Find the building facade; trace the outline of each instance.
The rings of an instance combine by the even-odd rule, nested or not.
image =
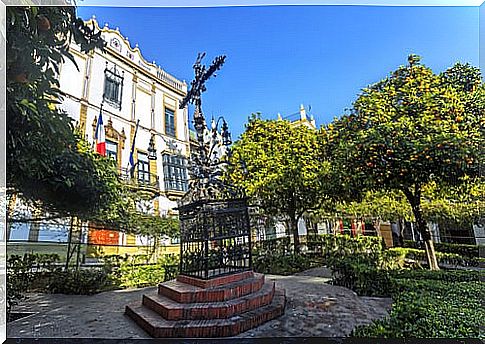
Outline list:
[[[88,141],[94,144],[96,125],[101,111],[105,128],[106,146],[106,154],[116,161],[121,177],[134,187],[146,192],[150,199],[138,205],[140,211],[156,215],[170,214],[177,205],[176,201],[187,191],[188,185],[187,163],[190,152],[188,122],[188,108],[179,109],[179,104],[187,93],[187,84],[171,75],[153,62],[148,62],[142,55],[138,45],[133,48],[127,37],[123,36],[118,29],[111,29],[106,25],[101,28],[93,17],[87,24],[99,29],[106,44],[106,52],[96,50],[86,54],[81,52],[80,47],[72,43],[70,49],[78,68],[70,61],[65,61],[60,68],[60,88],[65,96],[60,107],[68,113],[76,122],[78,129]],[[98,229],[90,231],[91,240],[112,244],[129,242],[143,244],[143,238],[127,238],[123,235]],[[151,159],[148,146],[155,149],[156,159]],[[133,152],[134,169],[130,163],[130,156]]]
[[[288,120],[292,126],[305,126],[309,128],[309,129],[313,129],[315,130],[317,129],[316,124],[316,122],[312,114],[307,114],[306,110],[303,104],[301,104],[298,112],[282,117],[280,113],[278,113],[277,118],[279,120]]]
[[[118,29],[100,28],[94,18],[87,23],[101,30],[103,39],[107,42],[106,52],[94,51],[88,54],[81,53],[79,47],[73,43],[70,48],[78,68],[70,61],[66,61],[60,68],[60,88],[64,94],[64,99],[60,107],[73,117],[88,142],[94,142],[95,127],[101,110],[106,132],[106,145],[107,155],[115,159],[122,176],[129,167],[129,158],[134,143],[134,158],[136,169],[136,180],[140,187],[153,187],[160,196],[153,201],[152,208],[165,212],[174,207],[177,196],[183,195],[187,188],[186,160],[190,153],[187,108],[180,110],[179,104],[188,91],[186,83],[177,79],[155,64],[147,62],[143,57],[137,45],[133,49],[128,39],[122,36]],[[149,160],[147,149],[152,138],[157,154],[157,160]]]
[[[188,175],[187,168],[190,151],[188,121],[188,108],[179,109],[179,104],[187,93],[187,84],[173,76],[156,64],[148,62],[142,55],[138,46],[132,47],[127,37],[123,36],[118,29],[111,29],[106,25],[101,28],[94,17],[86,23],[98,29],[106,43],[105,52],[96,50],[86,54],[73,42],[70,47],[70,51],[76,63],[66,59],[60,67],[59,76],[60,89],[64,96],[59,107],[72,117],[80,133],[95,147],[95,130],[101,112],[105,129],[106,155],[116,161],[120,176],[130,186],[146,193],[147,200],[137,204],[138,210],[150,214],[164,216],[173,213],[178,199],[184,195],[188,188]],[[121,253],[116,246],[123,245],[133,246],[142,245],[150,245],[149,239],[145,237],[126,235],[114,229],[101,228],[95,224],[88,224],[86,241],[93,245],[107,245],[104,253]],[[40,239],[37,230],[29,228],[28,240],[32,242]],[[130,164],[131,153],[134,165]]]

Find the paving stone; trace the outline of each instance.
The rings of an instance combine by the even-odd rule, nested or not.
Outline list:
[[[359,297],[348,289],[327,284],[328,274],[324,269],[318,270],[312,269],[307,277],[304,272],[293,276],[282,276],[266,275],[266,280],[276,282],[276,288],[286,289],[287,305],[285,314],[278,318],[241,334],[236,337],[281,337],[310,336],[339,337],[348,335],[356,325],[369,323],[373,320],[387,315],[392,301],[386,298]],[[106,292],[90,296],[51,294],[28,294],[29,298],[18,305],[14,310],[20,312],[39,312],[29,317],[7,324],[7,336],[38,338],[51,337],[64,338],[75,337],[108,338],[150,338],[148,334],[123,313],[127,304],[140,302],[143,294],[157,293],[156,287]],[[334,304],[326,308],[308,307],[307,302],[318,304],[333,299]],[[90,323],[95,331],[90,331],[85,323],[95,318],[99,320]],[[301,316],[293,317],[292,313],[301,313]]]

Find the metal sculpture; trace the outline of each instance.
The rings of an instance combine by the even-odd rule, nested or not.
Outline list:
[[[189,186],[189,191],[182,200],[182,204],[199,200],[234,198],[244,198],[244,194],[242,190],[224,182],[222,176],[224,172],[224,168],[229,164],[230,151],[229,147],[232,142],[226,121],[221,115],[216,122],[213,118],[210,131],[208,128],[202,110],[202,103],[201,94],[206,91],[205,83],[212,76],[216,76],[215,72],[221,68],[225,61],[225,56],[219,56],[215,58],[208,69],[200,63],[206,54],[200,52],[193,67],[195,72],[195,78],[191,83],[191,88],[186,96],[179,105],[182,110],[188,103],[195,104],[194,117],[194,126],[197,136],[197,149],[191,153],[191,158],[189,162],[189,173],[190,177]],[[220,133],[218,131],[218,126],[221,119],[222,125]]]
[[[207,125],[202,110],[202,103],[201,94],[207,90],[205,84],[225,62],[225,56],[217,56],[208,68],[201,63],[206,53],[199,54],[194,65],[195,78],[191,83],[191,88],[179,106],[182,110],[190,103],[195,105],[194,116],[194,125],[197,135],[197,149],[191,153],[189,164],[189,173],[190,177],[189,190],[179,203],[179,216],[181,223],[181,248],[180,273],[203,279],[210,279],[221,275],[240,272],[251,269],[251,241],[247,200],[242,189],[233,186],[224,181],[223,176],[225,169],[229,163],[231,138],[227,123],[222,116],[212,121],[210,131]],[[221,132],[217,127],[222,119]]]

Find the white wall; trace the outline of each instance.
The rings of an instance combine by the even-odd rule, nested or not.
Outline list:
[[[162,153],[168,150],[167,141],[176,148],[176,152],[186,155],[188,146],[187,124],[188,120],[188,112],[177,108],[184,95],[171,89],[175,83],[179,90],[187,92],[187,86],[166,73],[160,71],[159,67],[144,60],[138,48],[132,48],[127,40],[120,33],[115,30],[104,28],[102,35],[107,42],[106,54],[96,50],[92,56],[80,53],[80,48],[73,43],[72,47],[74,56],[79,68],[79,72],[71,61],[66,60],[61,69],[59,78],[62,91],[68,94],[64,99],[60,107],[68,113],[74,120],[79,121],[81,108],[81,99],[87,106],[86,131],[86,138],[91,144],[94,140],[92,123],[99,116],[99,107],[103,100],[105,68],[111,69],[115,65],[118,72],[123,75],[123,84],[121,109],[105,102],[103,104],[103,119],[106,126],[110,118],[114,128],[121,133],[123,129],[126,137],[121,155],[121,167],[127,168],[131,149],[131,127],[135,128],[136,121],[140,118],[140,125],[136,137],[135,148],[146,153],[152,133],[155,134],[155,144],[157,151],[157,170],[162,191],[164,187]],[[176,138],[167,137],[164,133],[165,105],[176,111]],[[176,202],[170,200],[162,194],[159,198],[160,210],[167,210],[177,206]],[[83,101],[85,83],[87,92]],[[163,77],[165,81],[160,81],[159,77]]]
[[[485,225],[474,224],[473,227],[473,229],[477,245],[485,245]]]

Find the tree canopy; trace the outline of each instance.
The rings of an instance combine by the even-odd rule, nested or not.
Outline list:
[[[74,127],[72,118],[57,106],[63,101],[58,78],[61,64],[69,60],[78,67],[69,49],[71,42],[76,42],[85,54],[97,48],[104,52],[105,43],[99,31],[87,26],[84,21],[76,16],[76,8],[72,6],[32,6],[28,7],[7,7],[7,135],[6,139],[7,187],[10,193],[17,194],[37,207],[60,216],[75,216],[82,220],[94,221],[111,227],[142,234],[158,235],[163,234],[174,235],[179,227],[173,220],[137,213],[136,203],[143,196],[127,187],[119,178],[117,165],[113,160],[95,153]]]
[[[75,62],[69,50],[70,40],[74,39],[85,53],[93,49],[104,49],[104,43],[99,33],[86,26],[82,20],[76,17],[75,6],[32,7],[7,7],[7,135],[6,139],[7,151],[7,186],[11,192],[16,192],[28,199],[39,201],[46,209],[70,214],[85,215],[107,203],[108,198],[113,197],[112,189],[117,187],[116,171],[109,161],[92,153],[79,136],[74,133],[72,119],[65,113],[55,106],[61,101],[58,78],[59,68],[66,58]]]
[[[250,119],[242,136],[234,145],[231,159],[233,167],[230,176],[232,181],[245,189],[247,194],[260,204],[267,214],[286,217],[290,222],[290,227],[295,239],[295,249],[299,244],[297,222],[305,212],[311,209],[320,207],[324,198],[322,195],[324,183],[328,177],[329,165],[318,149],[320,138],[318,131],[310,129],[304,126],[294,126],[289,121],[279,120],[263,120],[257,115],[253,115]],[[239,162],[243,162],[244,169]]]
[[[328,125],[330,148],[335,164],[347,167],[341,171],[342,181],[351,185],[360,184],[361,190],[398,190],[405,195],[420,230],[427,243],[428,253],[433,261],[434,251],[422,209],[423,188],[434,183],[439,186],[458,185],[465,180],[479,177],[479,163],[480,151],[484,141],[483,124],[484,95],[479,70],[468,65],[456,65],[440,75],[421,64],[419,56],[411,55],[408,59],[408,65],[400,67],[385,79],[364,89],[353,105],[353,111]],[[430,261],[432,267],[436,262]]]

